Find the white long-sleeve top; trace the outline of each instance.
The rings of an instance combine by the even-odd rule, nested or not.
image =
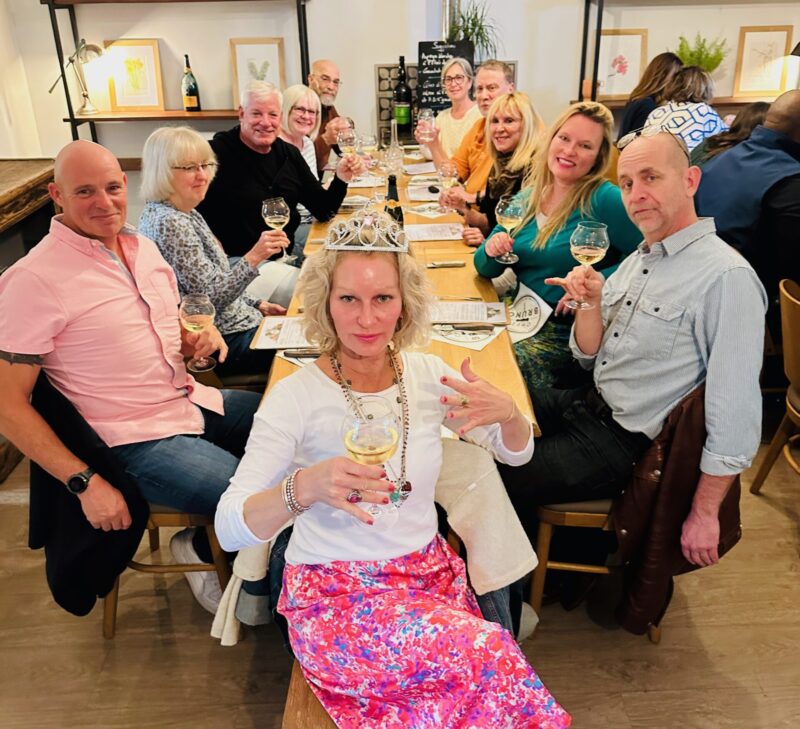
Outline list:
[[[402,356],[404,381],[409,402],[409,433],[407,453],[407,478],[414,489],[398,512],[397,520],[386,528],[378,518],[374,526],[365,525],[345,511],[319,502],[297,518],[286,555],[289,564],[316,564],[339,560],[366,561],[395,558],[421,549],[431,541],[438,529],[433,493],[442,462],[441,424],[456,430],[462,423],[445,419],[448,407],[438,400],[448,389],[439,382],[442,376],[461,378],[459,374],[434,355],[406,352]],[[342,389],[315,365],[309,365],[277,383],[263,401],[256,415],[244,456],[218,506],[215,521],[217,535],[223,548],[231,551],[262,542],[245,523],[243,513],[245,501],[253,494],[275,487],[294,469],[311,466],[329,458],[346,455],[342,437],[342,423],[349,410]],[[497,459],[511,465],[520,465],[529,461],[533,452],[533,431],[523,451],[513,452],[503,444],[500,425],[477,427],[469,433],[470,440],[492,451]],[[376,394],[385,397],[395,410],[399,422],[401,414],[397,385]],[[400,451],[400,446],[390,462],[395,474],[400,475]]]

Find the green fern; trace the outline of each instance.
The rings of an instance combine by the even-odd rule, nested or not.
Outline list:
[[[718,38],[710,42],[701,36],[699,31],[691,45],[685,36],[679,36],[679,46],[674,52],[685,65],[695,65],[710,73],[716,70],[730,51],[726,40]]]
[[[485,3],[480,0],[469,0],[466,6],[458,12],[450,26],[447,38],[447,42],[454,42],[458,40],[467,40],[472,41],[478,55],[484,58],[496,58],[498,47],[498,31],[495,25],[495,21],[489,15],[489,11]]]

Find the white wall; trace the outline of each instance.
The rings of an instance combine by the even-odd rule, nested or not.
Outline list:
[[[0,0],[0,157],[33,157],[42,155],[32,107],[25,68],[15,36],[15,29],[6,0]]]

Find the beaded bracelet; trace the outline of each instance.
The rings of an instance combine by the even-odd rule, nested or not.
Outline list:
[[[307,511],[310,507],[301,505],[297,500],[295,495],[294,486],[295,478],[301,469],[296,469],[288,478],[284,480],[282,487],[282,494],[285,506],[291,514],[299,515]]]

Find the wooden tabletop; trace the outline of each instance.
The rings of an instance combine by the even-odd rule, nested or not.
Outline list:
[[[47,185],[53,178],[54,159],[0,159],[0,232],[4,231],[48,203]]]
[[[504,331],[483,350],[477,351],[438,341],[431,341],[426,350],[440,357],[457,371],[465,357],[470,356],[474,372],[512,395],[519,408],[533,419],[533,411],[527,387],[518,366],[508,333]],[[463,260],[466,266],[458,268],[426,269],[436,294],[442,296],[478,297],[487,302],[498,300],[491,281],[480,276],[474,270],[472,259],[475,249],[459,241],[428,241],[411,244],[414,255],[424,263],[445,260]],[[405,175],[398,185],[403,206],[405,224],[454,222],[463,224],[463,219],[453,213],[434,219],[415,214],[408,207],[419,203],[408,203],[405,189],[409,178]],[[329,224],[315,223],[310,232],[305,249],[306,255],[313,255],[320,248]],[[277,357],[273,363],[267,389],[276,382],[296,370],[297,366]],[[294,298],[290,305],[288,315],[296,314],[300,302]],[[374,190],[354,189],[352,194],[370,196]]]

